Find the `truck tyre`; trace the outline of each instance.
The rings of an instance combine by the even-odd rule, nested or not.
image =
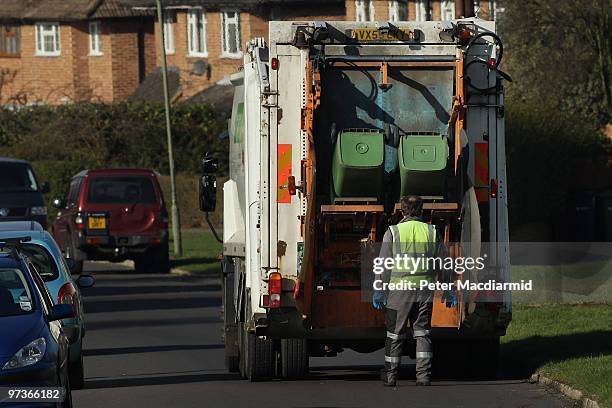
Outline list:
[[[253,333],[246,332],[245,338],[246,336],[247,347],[246,366],[248,379],[252,382],[273,379],[275,372],[275,367],[276,355],[274,351],[274,344],[272,339],[261,339]]]
[[[295,339],[281,339],[281,375],[283,379],[290,380],[294,380],[304,378],[308,375],[309,365],[309,359],[306,339]]]
[[[247,349],[245,338],[244,323],[239,321],[238,326],[238,333],[239,355],[239,361],[238,368],[242,379],[247,379],[246,361]]]
[[[224,257],[221,265],[222,269],[222,293],[223,297],[221,313],[223,317],[223,336],[225,348],[225,364],[229,372],[239,372],[239,360],[240,346],[238,331],[238,327],[236,323],[236,316],[234,304],[234,279],[235,273],[233,260],[229,257]]]

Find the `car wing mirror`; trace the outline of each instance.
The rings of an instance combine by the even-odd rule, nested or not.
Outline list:
[[[50,192],[50,187],[49,183],[45,181],[46,182],[42,182],[41,185],[40,191],[44,194],[46,194]]]
[[[89,288],[93,287],[95,283],[95,280],[93,276],[89,275],[80,275],[76,282],[77,285],[80,289]]]
[[[52,307],[48,316],[48,320],[49,322],[72,318],[74,317],[74,310],[71,304],[57,304]]]

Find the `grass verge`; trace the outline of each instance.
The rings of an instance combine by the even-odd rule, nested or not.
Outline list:
[[[173,256],[173,237],[170,238],[171,268],[180,268],[180,269],[199,274],[215,274],[219,272],[220,268],[220,263],[218,257],[222,252],[222,245],[214,237],[210,231],[206,230],[195,230],[189,229],[182,231],[183,254],[179,257]]]
[[[598,305],[550,305],[535,307],[515,305],[513,312],[513,319],[506,336],[502,338],[502,365],[503,371],[526,379],[535,372],[569,385],[582,391],[587,395],[608,407],[612,407],[612,305],[606,304]]]

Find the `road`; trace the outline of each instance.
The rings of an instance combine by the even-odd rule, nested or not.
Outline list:
[[[382,387],[377,376],[383,356],[382,351],[366,355],[347,351],[334,358],[311,358],[311,377],[305,381],[287,382],[250,383],[224,370],[223,351],[219,316],[220,296],[218,281],[212,276],[192,276],[136,274],[126,266],[92,262],[85,267],[97,280],[94,288],[84,290],[88,331],[85,341],[86,388],[73,393],[75,406],[87,408],[102,407],[235,407],[369,407],[374,406],[437,407],[570,407],[569,402],[538,386],[517,380],[502,380],[486,382],[433,381],[432,387],[415,387],[413,381],[405,380],[394,389]]]

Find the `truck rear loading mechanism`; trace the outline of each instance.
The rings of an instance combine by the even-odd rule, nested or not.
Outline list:
[[[249,41],[242,71],[230,77],[236,91],[230,125],[230,179],[224,184],[223,281],[224,335],[228,368],[252,380],[304,377],[308,372],[308,356],[332,356],[346,348],[368,353],[382,347],[385,338],[384,315],[362,299],[361,252],[364,245],[381,240],[387,226],[399,220],[398,198],[409,193],[423,197],[425,221],[434,223],[455,256],[466,251],[477,256],[486,251],[488,265],[484,271],[467,273],[468,278],[509,281],[508,233],[504,135],[504,81],[511,78],[498,68],[504,51],[493,22],[469,19],[450,22],[270,22],[269,46],[261,38]],[[438,290],[435,295],[432,321],[436,369],[477,367],[479,375],[493,374],[499,341],[511,319],[511,301],[509,292],[501,293],[497,301],[480,302],[474,293],[459,293],[457,304],[449,307]],[[214,211],[214,165],[208,165],[202,180],[202,210]]]

